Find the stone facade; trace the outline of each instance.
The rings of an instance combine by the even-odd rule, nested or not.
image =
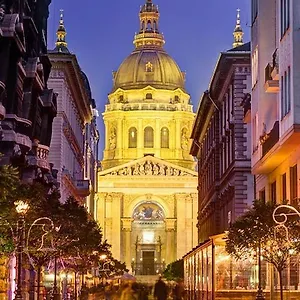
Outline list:
[[[48,184],[54,181],[51,168],[48,162],[48,158],[52,129],[52,123],[56,113],[56,96],[53,90],[47,88],[47,83],[50,72],[51,66],[46,50],[47,40],[47,25],[49,0],[39,1],[38,5],[24,1],[19,5],[14,5],[12,1],[1,0],[0,5],[0,117],[1,122],[0,133],[0,152],[5,156],[0,160],[2,164],[12,163],[17,166],[25,166],[20,171],[23,181],[30,182],[38,178]],[[31,30],[33,25],[37,30]]]
[[[29,1],[18,1],[0,0],[0,153],[4,155],[0,159],[0,164],[11,164],[19,168],[21,180],[25,183],[40,182],[50,189],[56,184],[56,173],[49,162],[48,158],[52,132],[52,123],[56,113],[56,95],[53,90],[48,88],[47,84],[51,68],[51,64],[47,52],[47,22],[51,0]],[[15,272],[11,270],[15,269],[15,260],[1,257],[0,262],[0,299],[12,299],[15,287]],[[30,276],[30,280],[34,281],[34,275]],[[29,289],[28,282],[25,290]]]
[[[250,45],[246,44],[221,54],[211,81],[210,89],[202,96],[192,134],[193,142],[191,152],[198,160],[198,187],[199,195],[198,220],[199,242],[203,242],[213,235],[219,234],[227,230],[229,226],[253,201],[253,178],[251,174],[250,151],[250,126],[244,122],[244,113],[242,105],[243,100],[249,92],[251,87],[250,50]]]
[[[57,33],[58,39],[55,50],[49,51],[49,55],[52,66],[48,85],[58,94],[57,99],[57,108],[58,112],[53,123],[52,141],[50,147],[50,151],[49,160],[58,171],[58,181],[60,185],[61,201],[64,202],[70,195],[88,208],[89,212],[94,213],[94,201],[97,177],[97,162],[99,133],[97,129],[96,120],[97,113],[96,109],[95,100],[93,99],[88,79],[79,66],[76,56],[69,52],[65,38],[66,33],[64,25],[62,12],[59,27]],[[63,35],[63,42],[60,39]]]
[[[103,229],[104,238],[111,244],[114,257],[124,262],[134,275],[152,276],[162,272],[167,264],[179,258],[197,243],[197,199],[196,195],[197,175],[193,158],[189,153],[191,128],[194,120],[193,109],[184,85],[184,74],[173,59],[166,52],[163,47],[165,42],[158,28],[159,15],[158,7],[148,0],[140,9],[140,32],[136,34],[134,42],[135,48],[123,62],[117,72],[114,72],[114,83],[103,116],[105,127],[105,147],[98,177],[98,191],[96,205],[96,217]]]

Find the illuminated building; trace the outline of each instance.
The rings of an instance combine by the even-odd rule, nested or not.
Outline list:
[[[51,64],[47,55],[47,22],[51,0],[42,0],[37,2],[29,1],[0,1],[0,142],[1,164],[5,165],[10,164],[18,168],[22,182],[27,183],[38,181],[50,189],[55,185],[55,175],[48,161],[49,148],[51,139],[52,122],[56,114],[56,96],[51,89],[47,89],[47,82],[51,68]],[[15,259],[9,261],[1,252],[0,267],[0,299],[13,299],[16,283]],[[24,291],[34,282],[34,276],[24,275]],[[1,226],[6,226],[5,220],[1,219]]]
[[[104,237],[111,244],[114,257],[124,262],[137,275],[152,275],[162,271],[164,265],[179,258],[197,243],[197,231],[196,227],[197,217],[197,175],[193,158],[189,153],[190,143],[189,139],[194,118],[190,97],[185,89],[185,76],[176,63],[163,49],[164,39],[159,29],[159,9],[150,0],[148,0],[140,9],[140,28],[134,39],[135,48],[113,75],[113,87],[103,114],[105,129],[105,147],[103,155],[102,168],[98,176],[98,197],[96,205],[97,219],[103,228]]]
[[[225,250],[225,232],[234,221],[251,205],[254,198],[254,180],[251,171],[251,151],[250,147],[251,133],[251,126],[244,121],[244,103],[249,101],[251,89],[251,54],[250,43],[243,44],[243,33],[240,23],[240,12],[238,9],[236,28],[235,26],[233,48],[220,54],[208,90],[202,94],[192,132],[192,141],[191,154],[197,158],[198,164],[198,238],[199,245],[184,256],[185,276],[185,283],[189,299],[239,299],[243,296],[238,292],[245,289],[249,290],[249,296],[255,295],[257,277],[252,262],[233,262]]]
[[[52,69],[48,85],[58,94],[57,99],[57,103],[58,111],[53,123],[52,139],[50,149],[49,161],[54,164],[54,168],[58,170],[58,180],[60,184],[61,201],[63,202],[71,195],[81,203],[86,205],[89,210],[93,213],[94,194],[96,183],[96,175],[97,151],[99,136],[96,126],[96,115],[95,102],[92,96],[87,76],[83,72],[78,63],[76,56],[68,50],[66,39],[66,30],[64,25],[63,14],[61,10],[60,22],[57,32],[57,39],[56,46],[54,50],[49,51],[49,55],[52,65]]]
[[[248,105],[247,118],[252,127],[252,171],[256,179],[256,197],[266,201],[271,201],[279,203],[286,201],[293,205],[299,204],[300,186],[300,111],[299,98],[300,80],[299,76],[300,60],[299,52],[300,46],[298,33],[300,21],[299,1],[277,1],[273,0],[261,1],[252,1],[252,24],[251,28],[252,38],[252,87],[251,110]],[[291,258],[291,263],[284,273],[283,285],[290,290],[288,295],[294,290],[299,290],[300,284],[299,272],[300,268],[298,258]],[[268,278],[270,284],[278,285],[278,274]]]

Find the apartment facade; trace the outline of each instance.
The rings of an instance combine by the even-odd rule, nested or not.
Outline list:
[[[300,102],[299,98],[300,80],[299,74],[300,66],[300,38],[298,34],[298,29],[300,25],[300,2],[291,0],[281,1],[269,0],[267,1],[252,1],[252,68],[253,72],[252,87],[251,121],[252,127],[252,170],[256,177],[256,197],[280,203],[287,200],[292,204],[296,201],[300,193],[299,177],[300,171]],[[274,31],[270,35],[270,28]]]
[[[57,103],[58,111],[53,123],[53,129],[49,160],[58,171],[58,181],[60,185],[61,201],[64,202],[71,196],[84,205],[93,214],[94,192],[96,189],[96,181],[98,146],[99,135],[96,124],[97,111],[95,101],[92,97],[90,85],[87,76],[81,69],[75,55],[68,50],[66,39],[66,33],[62,11],[57,32],[57,40],[55,50],[48,51],[52,66],[49,82],[49,86],[58,94],[57,99]]]
[[[252,132],[252,172],[255,176],[256,190],[256,198],[275,202],[279,204],[287,202],[292,205],[297,204],[300,193],[299,175],[300,171],[300,100],[299,96],[300,82],[299,72],[300,68],[300,38],[299,34],[300,20],[300,2],[296,0],[270,0],[264,1],[252,0],[252,25],[251,29],[252,51],[252,91],[251,108],[245,108],[245,114],[247,122],[251,122]],[[286,290],[299,290],[300,282],[299,273],[300,269],[299,262],[292,262],[298,259],[291,257],[291,263],[284,273],[283,284]],[[277,289],[279,280],[276,273],[269,272],[267,281],[273,291]]]

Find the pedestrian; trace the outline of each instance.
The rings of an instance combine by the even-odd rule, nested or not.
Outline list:
[[[173,300],[181,300],[185,298],[183,298],[184,296],[184,288],[183,283],[182,281],[178,281],[175,286],[173,290]]]
[[[123,288],[123,291],[122,291],[120,300],[136,300],[137,298],[135,297],[134,290],[132,288],[131,284],[125,284]]]
[[[168,288],[164,281],[163,282],[161,275],[158,280],[155,284],[154,289],[154,295],[155,299],[160,300],[166,300],[168,296]]]

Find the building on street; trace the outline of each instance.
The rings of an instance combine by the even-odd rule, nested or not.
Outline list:
[[[0,1],[0,142],[1,164],[6,165],[11,164],[19,169],[20,179],[25,183],[32,183],[38,181],[51,190],[56,184],[56,173],[48,161],[52,132],[52,123],[57,111],[56,102],[56,94],[47,84],[51,68],[51,64],[47,52],[47,22],[51,0],[29,1],[5,1]],[[13,299],[16,286],[15,280],[16,274],[15,259],[8,260],[2,252],[0,263],[0,299]],[[35,280],[34,274],[28,274],[23,275],[27,290]],[[4,219],[1,226],[6,226]],[[17,236],[22,236],[18,230]]]
[[[57,94],[57,115],[54,120],[53,125],[52,139],[50,149],[49,161],[54,164],[54,168],[58,170],[58,181],[60,185],[61,201],[64,202],[70,195],[81,203],[86,205],[89,211],[93,213],[94,196],[96,187],[96,180],[98,147],[99,135],[96,124],[96,118],[97,114],[95,101],[92,97],[91,90],[87,76],[80,67],[76,55],[69,51],[66,39],[66,31],[63,18],[63,12],[61,11],[59,26],[57,32],[57,38],[55,50],[48,51],[52,66],[52,70],[50,74],[49,85]]]
[[[154,275],[161,272],[167,264],[179,258],[197,244],[197,176],[194,159],[189,153],[190,137],[194,116],[189,94],[185,89],[185,75],[163,48],[165,42],[159,26],[159,9],[151,0],[147,0],[139,12],[140,21],[139,30],[134,39],[134,50],[122,63],[117,71],[113,75],[113,89],[109,95],[103,116],[105,127],[105,148],[103,153],[102,168],[99,173],[97,201],[95,205],[97,219],[103,228],[104,237],[111,244],[114,257],[125,262],[135,275]]]
[[[254,178],[251,172],[251,125],[244,121],[244,103],[249,100],[251,91],[251,50],[250,43],[243,43],[243,33],[240,23],[240,11],[238,10],[236,26],[234,32],[233,48],[220,54],[208,90],[204,92],[201,98],[193,127],[191,153],[198,160],[198,245],[184,256],[185,284],[190,299],[241,299],[239,293],[247,288],[249,296],[256,295],[257,275],[252,262],[232,262],[230,257],[225,250],[225,233],[229,226],[251,205],[254,198]]]
[[[297,33],[300,25],[300,2],[291,0],[283,1],[268,0],[266,1],[252,1],[252,25],[251,29],[252,43],[252,88],[251,109],[248,105],[248,120],[252,127],[252,172],[255,176],[256,186],[256,198],[279,203],[287,202],[292,205],[299,205],[300,185],[300,106],[299,98],[300,80],[299,76],[300,62],[299,52],[300,48],[300,39]],[[300,268],[299,262],[293,262],[285,271],[283,284],[287,290],[299,290],[300,282],[299,274]],[[278,275],[271,272],[267,281],[274,286],[274,290],[278,285]]]

